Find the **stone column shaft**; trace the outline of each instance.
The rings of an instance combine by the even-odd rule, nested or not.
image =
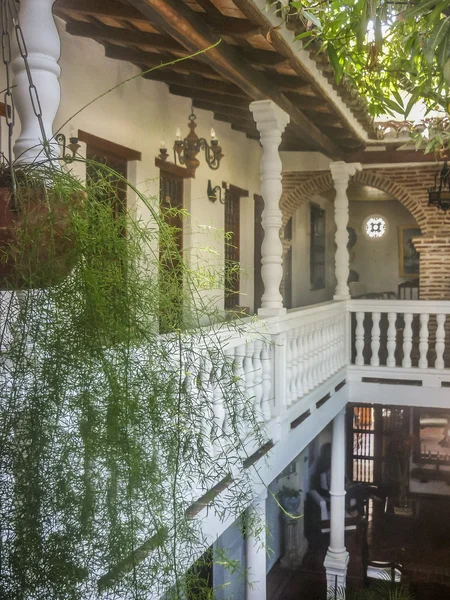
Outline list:
[[[246,560],[247,571],[246,600],[266,600],[266,556],[265,537],[266,515],[266,503],[267,491],[264,491],[261,495],[254,500],[248,510],[250,523],[255,523],[258,533],[250,529],[247,535],[246,540]]]
[[[337,281],[334,299],[338,300],[342,300],[350,298],[349,288],[347,283],[349,275],[349,253],[347,248],[348,240],[348,233],[347,228],[349,216],[349,204],[347,192],[350,176],[354,175],[357,170],[361,170],[361,165],[355,163],[349,164],[342,161],[330,163],[330,168],[336,191],[335,206],[335,212],[336,234],[335,239],[336,243],[335,272]]]
[[[265,206],[262,215],[262,226],[264,230],[264,239],[262,245],[262,277],[264,284],[264,292],[262,298],[262,306],[258,313],[264,316],[282,314],[287,311],[283,306],[283,299],[280,292],[280,286],[283,274],[282,264],[283,260],[283,250],[280,238],[280,230],[282,223],[282,215],[279,203],[282,191],[282,165],[279,153],[279,148],[284,130],[289,122],[289,116],[273,102],[269,100],[251,102],[250,108],[261,136],[261,143],[263,147],[263,157],[261,163],[261,190]]]
[[[346,452],[345,439],[345,408],[335,418],[333,422],[333,432],[331,466],[331,479],[330,500],[331,504],[330,517],[330,543],[324,563],[326,570],[328,588],[335,588],[337,575],[337,586],[345,586],[347,568],[349,556],[345,546],[345,456]]]
[[[21,131],[14,146],[15,159],[21,162],[45,161],[47,156],[43,151],[43,134],[35,110],[41,111],[44,131],[48,142],[52,141],[54,120],[59,107],[61,94],[59,81],[60,69],[58,62],[60,55],[60,40],[52,12],[52,8],[55,0],[20,0],[19,20],[26,46],[30,71],[35,89],[31,90],[24,61],[17,44],[15,33],[11,31],[12,47],[12,61],[11,65],[14,75],[12,92],[16,109],[20,118]],[[51,145],[51,156],[59,157],[59,148],[54,141]]]

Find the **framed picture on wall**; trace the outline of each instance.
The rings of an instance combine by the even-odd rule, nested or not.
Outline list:
[[[408,226],[399,226],[399,265],[400,277],[416,277],[419,275],[420,263],[420,255],[415,248],[412,241],[416,237],[420,237],[422,234],[420,228]]]

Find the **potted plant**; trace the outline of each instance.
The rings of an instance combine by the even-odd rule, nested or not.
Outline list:
[[[283,485],[282,489],[279,493],[280,503],[284,510],[289,513],[293,513],[297,510],[300,505],[301,499],[301,490],[293,488],[288,487]]]
[[[75,247],[75,234],[70,213],[78,209],[85,195],[81,183],[59,165],[43,164],[14,167],[4,164],[0,169],[0,290],[19,290],[37,288],[45,288],[58,283],[70,272],[76,262]]]

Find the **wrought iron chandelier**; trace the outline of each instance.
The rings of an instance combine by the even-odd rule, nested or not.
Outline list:
[[[175,164],[179,163],[187,168],[190,177],[195,177],[195,172],[201,162],[196,158],[200,151],[204,151],[206,163],[213,170],[217,170],[220,166],[221,160],[223,157],[222,150],[216,137],[214,129],[211,129],[211,140],[210,144],[205,138],[199,138],[194,130],[197,128],[196,117],[192,106],[188,125],[190,132],[183,140],[181,137],[181,130],[178,128],[176,132],[176,139],[174,143],[174,160]],[[164,142],[161,142],[160,155],[161,159],[166,160],[168,155]]]
[[[428,206],[435,206],[441,210],[446,211],[450,209],[450,169],[446,160],[441,170],[436,172],[435,176],[434,187],[428,190],[429,201]]]

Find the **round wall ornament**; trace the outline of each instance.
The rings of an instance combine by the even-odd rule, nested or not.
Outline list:
[[[383,238],[386,234],[388,230],[388,224],[385,218],[379,215],[371,215],[364,220],[363,227],[363,233],[370,239],[374,239],[374,240]]]

